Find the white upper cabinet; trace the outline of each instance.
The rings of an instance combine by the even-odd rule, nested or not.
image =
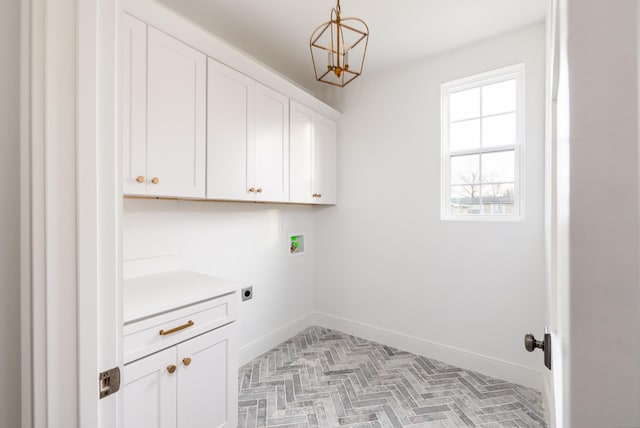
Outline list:
[[[316,203],[323,204],[336,204],[336,125],[335,121],[329,119],[321,115],[317,114],[314,119],[314,129],[313,150],[312,154],[313,160],[313,192],[315,196]]]
[[[190,47],[130,16],[124,14],[122,36],[123,89],[122,106],[123,194],[202,198],[205,196],[206,110],[206,56]]]
[[[122,98],[122,158],[123,190],[124,194],[141,195],[147,195],[146,175],[147,151],[146,109],[147,41],[147,25],[141,21],[124,13],[122,24]]]
[[[147,157],[148,195],[205,198],[206,126],[206,55],[149,26],[148,33],[147,106]]]
[[[253,158],[249,158],[250,148],[254,142],[254,125],[255,81],[209,58],[208,67],[207,146],[207,198],[225,200],[255,200],[255,193],[249,191],[254,185]]]
[[[288,180],[289,144],[289,102],[288,98],[209,58],[208,82],[207,191],[207,199],[260,201],[267,202],[288,202],[289,184]]]
[[[274,91],[256,82],[255,136],[254,153],[249,155],[249,159],[254,158],[254,179],[256,191],[256,201],[269,202],[289,202],[289,98]]]
[[[336,204],[336,126],[335,122],[300,104],[291,102],[291,135],[290,147],[291,153],[290,172],[290,201],[295,203]]]
[[[291,104],[290,127],[290,201],[297,203],[312,203],[316,202],[313,197],[313,158],[312,154],[313,148],[313,138],[314,132],[313,128],[314,116],[314,112],[306,107],[292,101]]]
[[[137,18],[124,13],[122,24],[122,64],[123,68],[121,118],[123,194],[157,197],[284,203],[336,204],[336,123],[337,113],[286,82],[253,64],[231,62],[232,68],[209,57],[227,49],[205,35],[196,37],[181,25],[168,25],[170,35]],[[290,101],[289,95],[307,101],[305,106]]]

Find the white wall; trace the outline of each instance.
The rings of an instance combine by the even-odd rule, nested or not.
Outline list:
[[[369,327],[379,327],[404,336],[386,332],[383,336],[410,350],[428,352],[431,356],[541,388],[542,353],[529,354],[523,348],[523,335],[530,331],[541,337],[545,321],[545,293],[543,205],[544,153],[545,33],[543,23],[513,33],[374,75],[368,73],[345,89],[342,121],[339,130],[338,171],[338,207],[319,209],[316,226],[317,233],[315,283],[317,309],[331,317],[321,317],[327,323],[374,337],[382,332]],[[526,219],[521,222],[447,222],[440,219],[440,83],[521,62],[526,63]]]
[[[20,311],[19,211],[20,207],[19,190],[19,138],[20,120],[19,101],[20,79],[19,69],[20,65],[20,0],[4,1],[0,17],[0,55],[2,59],[0,86],[0,181],[2,185],[2,192],[0,204],[0,327],[0,413],[2,419],[1,426],[18,427],[20,423]]]
[[[305,327],[313,310],[314,234],[312,207],[265,204],[125,199],[124,205],[123,228],[123,252],[125,276],[132,276],[159,271],[182,268],[239,281],[253,286],[254,299],[239,304],[239,339],[241,364],[280,343]],[[306,255],[293,257],[288,254],[288,236],[289,232],[306,234]]]
[[[562,51],[567,73],[568,92],[562,101],[569,114],[560,125],[568,130],[568,155],[570,160],[569,205],[569,269],[568,300],[569,328],[561,345],[567,350],[569,378],[567,407],[571,427],[640,427],[640,299],[639,246],[638,73],[638,2],[631,0],[604,3],[596,0],[565,0],[561,2],[566,21],[562,21]]]

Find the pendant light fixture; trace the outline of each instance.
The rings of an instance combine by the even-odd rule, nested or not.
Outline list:
[[[310,40],[310,47],[316,80],[336,86],[343,87],[362,74],[368,42],[369,32],[367,24],[359,18],[342,18],[340,0],[337,0],[337,6],[331,10],[330,20],[317,28],[313,33]]]

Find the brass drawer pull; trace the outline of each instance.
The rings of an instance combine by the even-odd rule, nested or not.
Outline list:
[[[194,325],[194,321],[190,320],[185,324],[166,331],[164,330],[160,330],[159,334],[162,336],[171,334],[179,331],[185,329]]]
[[[167,370],[169,374],[173,374],[176,370],[176,366],[174,365],[169,365],[168,367],[167,365]]]
[[[260,187],[255,191],[258,193],[262,193],[263,191],[264,190]]]
[[[185,366],[189,366],[191,364],[192,360],[192,359],[188,357],[184,357],[182,361]]]
[[[145,179],[144,176],[139,176],[136,178],[136,182],[140,183],[144,183]]]
[[[159,180],[160,181],[158,177],[155,177],[151,180],[153,184],[159,184]]]
[[[255,187],[251,187],[248,191],[251,193],[255,193],[256,191]]]

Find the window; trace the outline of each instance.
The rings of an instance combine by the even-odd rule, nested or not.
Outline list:
[[[512,220],[521,218],[523,211],[522,163],[524,135],[524,65],[521,64],[442,84],[442,218],[446,220]]]

